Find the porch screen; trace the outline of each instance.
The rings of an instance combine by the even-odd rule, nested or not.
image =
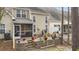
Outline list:
[[[21,37],[31,37],[32,35],[32,24],[22,24],[21,27]]]

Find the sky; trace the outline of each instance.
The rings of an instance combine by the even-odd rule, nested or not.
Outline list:
[[[63,7],[64,8],[64,11],[68,11],[68,7]],[[62,9],[62,7],[59,7],[55,8],[61,11]]]

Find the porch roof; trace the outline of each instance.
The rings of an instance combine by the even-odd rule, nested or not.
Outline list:
[[[18,18],[14,20],[13,23],[17,23],[24,24],[33,24],[33,21],[30,19],[24,19]]]

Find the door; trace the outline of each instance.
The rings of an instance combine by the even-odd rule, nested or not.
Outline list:
[[[20,39],[21,37],[21,25],[15,25],[15,37],[16,39]]]

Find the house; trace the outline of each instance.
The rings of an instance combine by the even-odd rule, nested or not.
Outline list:
[[[35,7],[5,7],[6,12],[1,21],[0,28],[0,39],[3,39],[4,38],[4,34],[9,33],[11,37],[12,38],[16,39],[20,39],[26,37],[30,37],[34,34],[39,34],[44,30],[48,31],[48,22],[49,14],[46,12],[42,10]]]
[[[62,22],[60,17],[58,18],[59,17],[54,17],[50,15],[49,18],[49,30],[48,31],[51,35],[53,32],[57,32],[61,33],[61,22]],[[66,34],[68,33],[68,22],[67,18],[64,18],[63,27],[63,33]],[[71,34],[71,20],[70,18],[69,25],[69,30]]]
[[[61,21],[60,21],[54,17],[50,15],[49,22],[49,28],[48,32],[51,34],[54,32],[60,31]]]

